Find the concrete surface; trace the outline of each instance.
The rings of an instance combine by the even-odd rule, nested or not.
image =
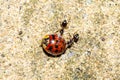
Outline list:
[[[0,0],[0,80],[120,80],[120,0]],[[67,40],[75,33],[79,33],[80,38],[77,44],[74,44],[71,49],[67,49],[66,53],[59,57],[55,58],[46,56],[40,46],[42,38],[46,34],[50,34],[55,32],[61,28],[60,24],[64,19],[68,20],[69,24],[67,29],[66,29],[63,37]]]

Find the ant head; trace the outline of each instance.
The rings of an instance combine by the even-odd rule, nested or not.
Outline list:
[[[64,20],[61,24],[62,29],[63,28],[66,28],[68,23],[67,20]]]
[[[79,39],[79,34],[75,34],[73,37],[74,42],[77,42]]]

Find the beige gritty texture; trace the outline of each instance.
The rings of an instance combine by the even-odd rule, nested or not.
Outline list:
[[[120,80],[120,0],[0,0],[0,80]],[[42,38],[47,34],[52,34],[61,29],[60,23],[66,19],[68,22],[68,27],[65,31],[63,36],[66,40],[66,41],[70,39],[73,34],[78,33],[79,35],[79,41],[73,45],[70,49],[67,49],[65,53],[59,57],[50,57],[45,54],[40,46]]]

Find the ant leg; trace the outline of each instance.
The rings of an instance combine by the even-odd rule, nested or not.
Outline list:
[[[74,41],[75,40],[71,39],[67,42],[67,48],[71,48],[72,44],[73,46]]]
[[[70,47],[74,44],[74,40],[70,34],[69,32],[69,35],[71,39],[68,41],[67,42],[67,48],[72,48]]]
[[[61,29],[54,32],[56,33],[60,32],[60,36],[62,36],[64,32],[64,29]]]
[[[58,30],[53,33],[57,33],[61,30]]]

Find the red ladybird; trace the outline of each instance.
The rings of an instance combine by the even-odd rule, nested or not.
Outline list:
[[[52,34],[44,36],[44,38],[42,40],[42,47],[46,54],[47,52],[47,55],[54,56],[59,56],[65,52],[67,48],[70,48],[74,42],[77,42],[79,38],[79,35],[77,34],[74,35],[72,39],[70,39],[67,43],[65,40],[62,36],[63,32],[64,34],[64,29],[67,25],[67,21],[65,20],[64,20],[61,25],[62,27],[62,29],[60,31],[60,35],[56,34]]]

